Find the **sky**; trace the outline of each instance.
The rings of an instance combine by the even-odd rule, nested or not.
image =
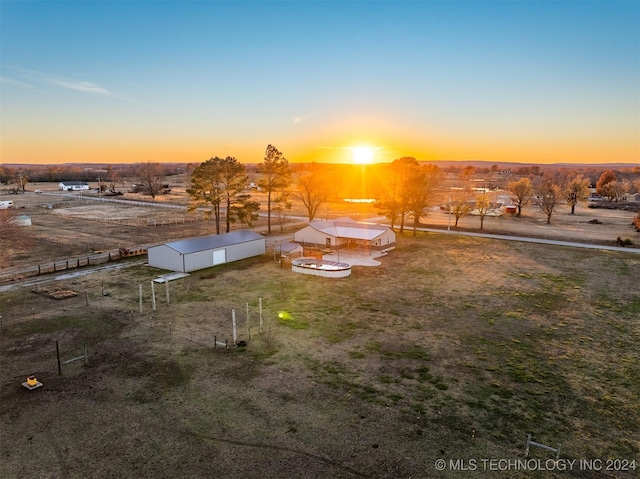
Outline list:
[[[634,0],[442,1],[170,1],[0,1],[0,162],[29,164],[171,162],[200,163],[214,156],[232,156],[245,163],[261,162],[268,144],[276,146],[290,162],[343,162],[360,161],[387,162],[408,155],[423,161],[445,160],[538,163],[640,163],[640,2]]]

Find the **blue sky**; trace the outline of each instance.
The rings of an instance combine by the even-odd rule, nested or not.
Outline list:
[[[1,0],[0,5],[1,162],[26,163],[172,161],[201,162],[212,156],[234,156],[245,162],[260,162],[267,144],[273,143],[292,161],[350,161],[350,147],[367,146],[374,150],[375,161],[390,161],[403,155],[425,160],[475,160],[535,162],[640,162],[640,1],[339,1],[234,1],[120,1],[34,2]]]

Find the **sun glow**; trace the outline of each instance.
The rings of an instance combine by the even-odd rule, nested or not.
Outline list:
[[[358,164],[368,164],[372,162],[374,154],[372,149],[368,147],[353,147],[352,150],[352,157],[353,163]]]

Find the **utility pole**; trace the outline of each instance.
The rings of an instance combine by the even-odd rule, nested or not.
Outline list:
[[[449,234],[450,232],[450,228],[452,209],[452,197],[450,193],[449,198],[448,219],[448,228],[447,230]]]
[[[25,185],[23,179],[23,173],[21,169],[20,171],[19,169],[20,190],[21,188],[23,194],[25,191]]]

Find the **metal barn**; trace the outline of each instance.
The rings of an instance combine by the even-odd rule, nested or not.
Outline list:
[[[251,257],[266,254],[266,241],[264,237],[250,230],[239,230],[225,234],[192,238],[168,243],[148,248],[148,264],[153,267],[178,272],[189,272]]]

